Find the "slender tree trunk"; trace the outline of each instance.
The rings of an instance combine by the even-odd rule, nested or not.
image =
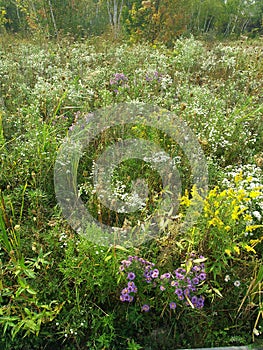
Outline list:
[[[206,16],[204,22],[203,29],[203,33],[207,32],[206,31],[208,17],[208,13],[207,11]]]
[[[233,34],[235,30],[238,18],[238,17],[236,14],[235,17],[233,25],[231,30],[231,34]]]
[[[211,16],[209,20],[207,26],[206,24],[206,28],[205,32],[207,33],[210,29],[212,21],[214,17],[215,16]]]
[[[21,19],[18,6],[17,1],[16,3],[16,12],[19,24],[20,27],[21,24]]]
[[[111,11],[110,1],[108,0],[107,1],[107,7],[109,19],[110,25],[113,26],[113,17]]]
[[[224,33],[225,36],[229,34],[230,30],[230,27],[232,22],[232,18],[230,15],[229,20],[227,24],[227,27]]]
[[[48,0],[50,12],[52,23],[54,28],[55,36],[57,37],[58,34],[57,27],[54,15],[52,4],[50,0]]]
[[[197,31],[200,32],[200,21],[201,7],[201,3],[199,4],[198,13],[196,19],[197,27]]]
[[[118,23],[118,33],[120,31],[120,27],[121,17],[123,5],[123,2],[125,1],[121,0],[120,9],[119,8]]]
[[[110,25],[112,26],[114,33],[115,38],[117,37],[120,29],[120,23],[123,5],[123,0],[114,0],[107,0],[107,7],[109,18]]]
[[[244,21],[241,29],[241,33],[244,33],[248,25],[250,20],[247,18],[248,19],[244,19],[246,20]]]

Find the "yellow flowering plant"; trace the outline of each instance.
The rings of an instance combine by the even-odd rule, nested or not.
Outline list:
[[[229,260],[241,259],[251,253],[254,257],[257,253],[257,247],[260,230],[263,225],[254,222],[251,213],[251,201],[261,196],[262,192],[263,186],[258,186],[251,189],[237,188],[228,188],[222,191],[218,186],[213,188],[203,202],[203,213],[193,228],[187,233],[188,237],[187,241],[191,248],[209,257],[212,262],[211,270],[216,280],[216,276],[221,274],[223,268],[228,265]],[[193,189],[190,195],[187,191],[181,199],[181,205],[183,209],[189,207],[195,199],[196,191]],[[242,179],[241,175],[235,178],[236,185]]]

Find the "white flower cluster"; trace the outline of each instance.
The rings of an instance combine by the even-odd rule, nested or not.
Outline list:
[[[247,211],[250,215],[253,220],[249,224],[259,224],[263,223],[262,216],[263,218],[263,174],[262,169],[253,164],[244,164],[246,165],[234,166],[229,166],[225,168],[226,172],[225,177],[222,181],[223,187],[228,188],[232,188],[238,191],[243,189],[248,193],[255,191],[257,194],[254,199],[252,195],[248,201],[245,206],[250,208]],[[236,183],[235,178],[241,176],[240,180]]]

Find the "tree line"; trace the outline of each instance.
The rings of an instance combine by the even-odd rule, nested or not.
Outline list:
[[[112,31],[114,36],[125,35],[134,41],[140,40],[159,41],[167,43],[172,42],[175,37],[191,33],[197,35],[211,35],[221,37],[236,37],[241,35],[256,36],[263,34],[263,0],[0,0],[0,32],[28,33],[37,32],[44,33],[48,36],[56,37],[60,35],[69,33],[75,37],[95,36]]]

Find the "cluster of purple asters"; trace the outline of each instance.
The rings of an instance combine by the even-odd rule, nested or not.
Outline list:
[[[171,275],[168,279],[165,275],[161,275],[163,282],[160,286],[160,290],[163,291],[167,288],[174,288],[175,298],[180,301],[184,301],[186,305],[189,305],[194,308],[203,308],[204,304],[204,296],[198,296],[194,293],[198,293],[197,287],[201,284],[206,280],[206,275],[204,265],[203,263],[199,264],[194,264],[187,273],[186,269],[180,267],[175,270],[173,275]]]
[[[156,269],[152,270],[154,263],[151,263],[151,262],[137,256],[129,256],[127,260],[124,260],[121,262],[120,271],[124,271],[130,268],[131,265],[133,261],[136,261],[139,265],[141,270],[145,271],[144,274],[145,276],[146,271],[150,273],[157,274],[157,278],[158,277],[159,271]],[[127,278],[129,281],[126,287],[121,291],[120,300],[123,301],[132,302],[134,299],[134,294],[137,293],[138,289],[134,282],[136,275],[133,271],[129,271],[127,274]],[[149,305],[145,304],[142,307],[142,311],[148,312],[150,308]],[[146,277],[145,280],[147,281]]]
[[[110,84],[114,89],[113,91],[116,93],[118,93],[118,88],[121,87],[127,88],[129,87],[128,82],[128,77],[126,77],[124,73],[115,73],[111,79],[110,80]]]
[[[121,291],[120,300],[124,302],[126,301],[131,303],[134,299],[134,294],[137,293],[138,289],[134,282],[136,275],[134,272],[130,271],[127,274],[127,279],[129,280],[127,286]],[[129,256],[127,260],[124,260],[121,262],[120,271],[123,271],[128,270],[133,261],[137,261],[139,264],[140,268],[145,268],[145,270],[148,270],[154,266],[154,264],[144,259],[137,256]],[[142,311],[149,311],[149,308],[147,304],[146,304],[142,306]]]
[[[120,271],[128,270],[126,269],[129,268],[133,261],[134,261],[138,262],[140,266],[146,270],[147,270],[153,267],[155,264],[148,261],[144,259],[137,256],[129,256],[127,260],[124,260],[121,262]]]
[[[160,82],[162,77],[162,75],[157,71],[153,71],[155,72],[147,73],[145,78],[147,82],[156,81]]]
[[[138,290],[137,287],[134,282],[130,280],[125,288],[121,291],[120,300],[124,302],[126,301],[128,302],[132,302],[134,299],[133,293],[137,293]],[[134,277],[135,279],[135,275],[134,273]]]
[[[170,309],[176,309],[178,303],[200,309],[204,307],[204,297],[198,294],[198,287],[203,284],[206,279],[205,265],[204,264],[205,258],[202,256],[197,257],[193,255],[186,261],[186,268],[179,267],[172,273],[168,272],[161,275],[158,269],[154,267],[155,264],[137,256],[129,256],[128,259],[121,262],[120,271],[127,271],[128,285],[121,291],[120,300],[124,302],[132,302],[134,299],[134,295],[139,291],[135,283],[135,279],[145,283],[149,284],[154,288],[159,288],[160,292],[162,293],[171,300],[169,304]],[[147,303],[142,306],[142,311],[149,312],[150,307]],[[132,271],[132,264],[136,262],[136,272]]]

